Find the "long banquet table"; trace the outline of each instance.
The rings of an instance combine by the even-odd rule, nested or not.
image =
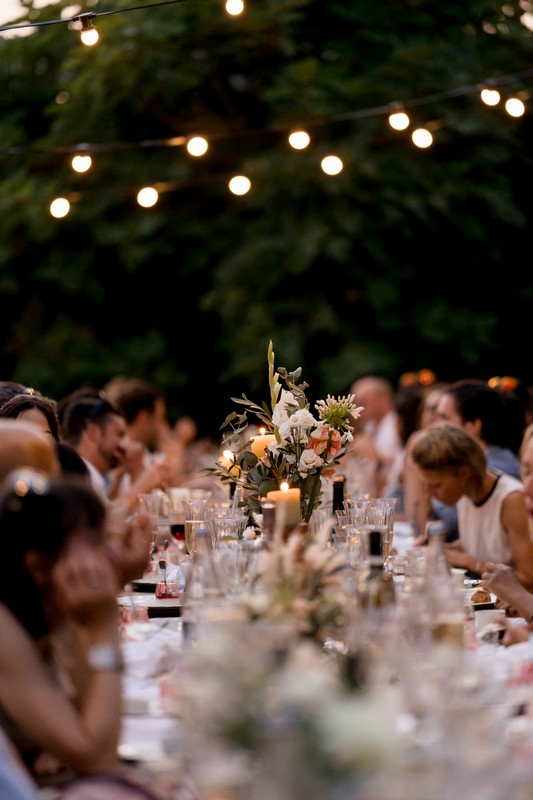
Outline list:
[[[331,776],[331,784],[320,784],[320,800],[529,800],[533,795],[533,648],[533,640],[507,648],[496,642],[485,642],[478,636],[458,661],[444,651],[427,650],[419,660],[401,661],[395,630],[387,630],[380,651],[380,662],[373,662],[372,691],[381,695],[377,708],[384,719],[376,719],[362,733],[370,739],[387,717],[387,729],[394,728],[394,747],[380,765],[362,764],[360,783],[343,784]],[[216,763],[216,780],[198,786],[196,773],[189,774],[191,727],[184,724],[183,688],[197,680],[185,657],[196,644],[184,638],[182,622],[174,604],[166,617],[161,614],[124,624],[123,646],[126,666],[124,682],[124,713],[120,755],[125,762],[136,763],[174,783],[176,800],[196,796],[200,798],[236,797],[251,800],[313,800],[306,785],[288,778],[286,784],[280,779],[291,770],[311,770],[310,763],[288,758],[284,729],[279,729],[284,757],[275,749],[271,735],[264,746],[277,781],[261,781],[256,787],[243,781],[233,783],[220,765],[226,763],[226,772],[242,769],[235,752],[229,748],[222,759],[216,748],[206,748],[202,755],[204,772],[209,773],[211,755]],[[150,594],[129,594],[122,604],[140,607],[154,603]],[[412,538],[403,528],[394,545],[401,551],[412,547]],[[239,654],[232,653],[236,666],[231,674],[232,681],[239,669]],[[323,658],[329,661],[335,656],[332,650],[324,647]],[[198,726],[208,727],[209,718],[198,717]],[[245,679],[246,660],[243,650],[242,675]],[[233,683],[228,686],[226,701],[234,690]],[[221,682],[222,662],[218,674],[212,677]],[[302,672],[302,686],[307,676]]]

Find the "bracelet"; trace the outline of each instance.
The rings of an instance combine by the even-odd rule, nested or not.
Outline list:
[[[90,669],[97,671],[106,671],[121,672],[124,667],[122,652],[118,646],[108,644],[92,645],[88,650],[87,663]]]

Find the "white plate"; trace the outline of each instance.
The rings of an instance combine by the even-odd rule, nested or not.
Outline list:
[[[497,598],[496,594],[490,593],[491,600],[489,601],[478,603],[473,603],[474,609],[485,609],[495,605]],[[476,592],[479,587],[465,589],[465,600],[469,600],[472,595]]]
[[[399,536],[403,536],[408,537],[413,536],[414,533],[412,524],[408,522],[404,521],[395,521],[393,525],[393,534]]]
[[[132,605],[144,607],[154,608],[173,607],[171,608],[181,607],[181,598],[157,599],[153,593],[137,593],[131,594],[119,595],[118,600],[119,605],[128,607]]]

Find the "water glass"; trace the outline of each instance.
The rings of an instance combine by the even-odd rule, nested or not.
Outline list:
[[[243,514],[233,514],[214,518],[209,520],[209,525],[213,535],[213,543],[215,547],[227,545],[231,545],[239,541],[241,538],[247,523],[247,517]]]

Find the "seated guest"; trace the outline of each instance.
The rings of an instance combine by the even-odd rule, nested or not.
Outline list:
[[[32,467],[50,475],[57,474],[59,470],[59,464],[54,440],[34,424],[23,420],[17,420],[3,417],[0,421],[0,487],[8,474],[14,469],[25,466]]]
[[[0,418],[4,418],[23,419],[39,426],[57,442],[60,438],[59,421],[57,413],[57,409],[55,401],[38,394],[33,394],[26,393],[15,395],[0,406]]]
[[[156,463],[147,468],[143,467],[143,449],[140,444],[131,442],[127,436],[125,416],[120,407],[101,394],[90,390],[85,390],[61,404],[61,414],[63,439],[74,448],[86,463],[93,487],[105,504],[115,501],[114,506],[120,505],[128,513],[137,508],[139,495],[169,484],[169,473],[165,464]],[[122,476],[128,471],[132,482],[127,490],[118,497],[116,490]],[[114,482],[110,484],[111,477]]]
[[[520,465],[518,455],[510,445],[515,443],[517,429],[522,436],[525,425],[525,418],[518,399],[513,404],[505,393],[497,389],[489,387],[485,381],[476,379],[462,379],[448,385],[441,394],[437,404],[435,424],[447,422],[461,426],[480,443],[485,452],[488,466],[520,479]],[[423,534],[428,519],[441,519],[447,527],[447,538],[450,542],[458,536],[457,509],[453,506],[448,506],[433,498],[429,500],[420,484],[418,472],[412,469],[412,463],[409,456],[406,460],[406,494],[408,498],[406,518],[415,523],[418,534]]]
[[[42,786],[51,779],[42,773],[54,771],[54,783],[77,775],[117,769],[117,752],[121,715],[121,661],[117,597],[123,578],[120,548],[115,545],[111,552],[106,528],[106,509],[94,491],[78,478],[63,475],[48,479],[42,473],[27,469],[13,472],[8,476],[0,503],[0,527],[2,531],[4,559],[10,565],[0,586],[0,619],[4,641],[0,649],[0,703],[2,726],[37,782]],[[149,548],[145,541],[145,560]]]
[[[63,441],[57,441],[55,444],[60,466],[62,472],[73,473],[85,477],[90,484],[89,472],[86,464],[82,457],[77,452],[74,447]]]
[[[15,395],[27,393],[31,394],[34,393],[34,389],[26,387],[23,383],[10,380],[0,380],[0,405],[1,405]]]
[[[24,768],[18,757],[16,752],[10,742],[0,729],[0,797],[6,800],[42,800],[42,796],[37,786],[32,780],[29,774]]]
[[[533,588],[533,544],[530,537],[523,482],[511,476],[488,468],[485,452],[481,445],[461,427],[446,422],[429,428],[422,432],[413,447],[411,455],[414,463],[420,472],[420,479],[428,495],[448,505],[457,504],[459,539],[445,545],[448,562],[453,566],[467,569],[470,573],[481,575],[485,562],[499,562],[512,566],[520,583],[528,589]]]
[[[497,605],[506,609],[511,616],[519,615],[524,618],[531,627],[516,632],[519,639],[528,638],[533,620],[533,594],[525,588],[518,580],[513,570],[509,566],[489,562],[485,564],[482,576],[482,583],[483,587],[497,596]],[[531,538],[533,539],[533,424],[529,424],[524,434],[520,451],[521,469]],[[514,630],[509,629],[505,638],[509,639]]]
[[[381,496],[391,477],[392,466],[398,454],[402,452],[402,444],[398,428],[398,417],[394,403],[395,394],[393,385],[385,378],[372,375],[366,375],[356,380],[351,386],[350,393],[355,395],[357,405],[363,406],[363,411],[354,428],[354,436],[346,458],[362,458],[372,463],[374,468],[374,484],[370,492],[375,496]]]

